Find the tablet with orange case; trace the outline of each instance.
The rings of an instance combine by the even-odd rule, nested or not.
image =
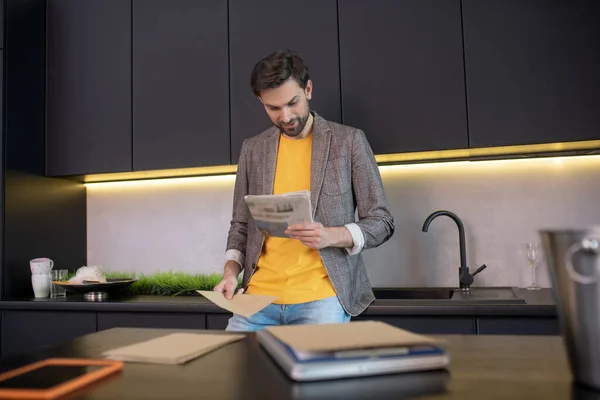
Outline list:
[[[114,360],[70,358],[50,358],[1,373],[0,374],[0,399],[55,399],[80,389],[114,373],[119,372],[123,367],[123,362]]]

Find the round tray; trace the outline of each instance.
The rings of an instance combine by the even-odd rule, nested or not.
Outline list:
[[[138,279],[107,279],[107,283],[87,283],[77,284],[66,282],[59,282],[53,281],[53,283],[64,288],[65,289],[70,292],[79,294],[83,294],[91,292],[106,292],[108,293],[117,291],[122,289],[134,283]]]

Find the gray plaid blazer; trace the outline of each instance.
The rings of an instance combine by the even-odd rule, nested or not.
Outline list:
[[[325,227],[340,226],[354,222],[358,225],[365,239],[363,250],[381,245],[393,235],[394,222],[389,210],[378,168],[373,153],[364,133],[360,130],[325,120],[313,111],[314,119],[310,180],[311,198],[315,222],[321,222]],[[244,201],[244,195],[272,194],[280,133],[277,127],[272,127],[244,141],[242,145],[235,182],[232,219],[227,242],[227,250],[236,249],[244,255],[242,286],[246,288],[254,271],[261,252],[264,240],[263,234],[258,230]],[[355,316],[363,312],[374,299],[361,254],[351,255],[343,248],[330,247],[318,250],[342,306],[350,315]]]

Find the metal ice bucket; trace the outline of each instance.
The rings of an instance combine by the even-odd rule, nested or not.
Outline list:
[[[553,294],[557,307],[561,329],[568,355],[571,370],[576,381],[600,391],[600,227],[586,229],[564,230],[541,230],[540,234],[548,263],[553,289]]]

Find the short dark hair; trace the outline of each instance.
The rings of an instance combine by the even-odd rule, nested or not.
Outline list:
[[[253,92],[256,96],[260,96],[261,91],[267,89],[277,88],[290,78],[294,78],[302,89],[306,88],[309,78],[309,72],[305,60],[298,54],[290,50],[280,50],[272,53],[257,63],[254,67],[251,74],[251,87]]]

